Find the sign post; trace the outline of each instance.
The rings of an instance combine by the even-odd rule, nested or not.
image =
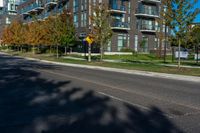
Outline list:
[[[88,42],[88,62],[91,62],[91,45],[93,42],[93,40],[91,36],[87,36],[89,37],[86,37],[86,41]]]

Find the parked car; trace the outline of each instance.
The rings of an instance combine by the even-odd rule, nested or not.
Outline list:
[[[183,59],[188,59],[189,53],[187,49],[183,49],[183,47],[180,52],[180,58]],[[179,51],[176,50],[175,55],[176,60],[179,56]]]

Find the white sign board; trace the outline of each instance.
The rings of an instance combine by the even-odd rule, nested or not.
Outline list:
[[[197,54],[195,54],[194,59],[197,60]],[[198,55],[198,60],[200,60],[200,52]]]
[[[5,0],[0,0],[0,7],[4,7],[4,2],[3,1]]]
[[[180,51],[180,58],[187,59],[189,54],[187,51]],[[179,52],[177,50],[175,53],[175,58],[178,58],[179,56]]]

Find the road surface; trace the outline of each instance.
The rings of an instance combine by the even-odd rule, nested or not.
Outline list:
[[[194,82],[174,80],[161,78],[151,77],[98,70],[62,66],[32,61],[6,55],[0,54],[0,132],[3,133],[185,133],[200,133],[200,83]]]

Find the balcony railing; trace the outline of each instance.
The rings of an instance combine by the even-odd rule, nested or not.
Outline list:
[[[126,13],[126,11],[125,6],[121,5],[113,4],[114,5],[110,5],[110,11],[115,12],[122,13]]]
[[[47,6],[48,5],[56,5],[57,4],[57,0],[47,0],[45,5]]]
[[[149,25],[151,24],[141,24],[140,27],[140,31],[143,32],[154,32],[158,31],[158,26],[154,25],[156,24]]]
[[[35,3],[31,6],[27,8],[29,9],[27,10],[37,12],[38,10],[43,9],[45,8],[43,7],[42,6],[42,5]]]
[[[162,1],[160,0],[140,0],[141,2],[152,3],[160,3]]]
[[[41,20],[40,21],[44,19],[44,15],[42,14],[41,14],[37,16],[37,20]]]
[[[129,23],[123,22],[113,22],[111,25],[111,29],[124,30],[130,30],[130,26]]]
[[[159,11],[155,9],[149,9],[139,8],[138,10],[137,8],[135,15],[137,16],[141,16],[154,17],[159,17]]]
[[[27,8],[23,8],[20,12],[22,14],[28,14],[33,12],[37,12],[38,10],[42,10],[45,8],[40,4],[35,3],[31,5],[26,7]]]
[[[44,19],[48,18],[50,16],[50,12],[45,12],[44,17]]]

